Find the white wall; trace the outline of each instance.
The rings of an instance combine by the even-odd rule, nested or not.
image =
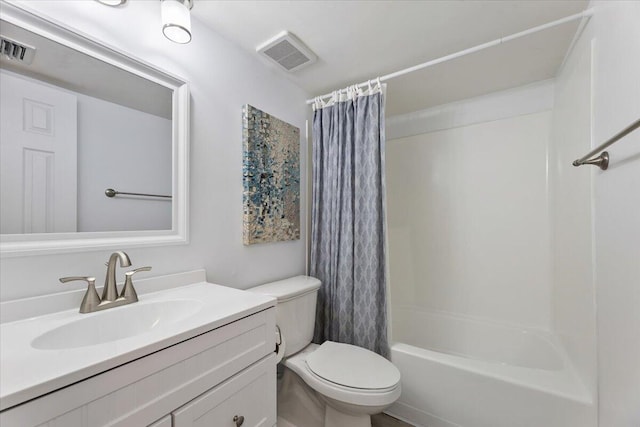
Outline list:
[[[387,174],[392,305],[413,305],[546,329],[550,327],[550,294],[551,254],[547,183],[547,148],[550,134],[552,97],[542,104],[539,99],[549,94],[548,83],[522,97],[522,92],[530,88],[495,94],[439,109],[447,114],[474,111],[466,120],[477,124],[463,125],[455,120],[456,127],[388,141],[387,148]],[[493,105],[497,96],[505,102],[488,115],[486,109]],[[504,114],[504,105],[511,105],[518,115],[506,118]],[[392,128],[397,119],[392,118],[390,126],[392,135],[398,132]],[[438,122],[437,114],[422,114]],[[537,101],[521,106],[531,98]],[[476,123],[478,115],[486,121]]]
[[[600,427],[637,427],[640,423],[640,129],[635,132],[608,149],[611,159],[609,170],[603,172],[591,167],[595,188],[596,292],[597,299],[599,408]],[[594,80],[593,85],[594,107],[593,144],[597,145],[640,117],[640,1],[597,1],[592,3],[595,13],[591,23],[594,41]]]
[[[561,340],[576,370],[595,401],[597,379],[596,355],[596,317],[593,258],[592,171],[589,167],[575,168],[571,162],[590,150],[592,104],[591,100],[592,68],[591,40],[586,31],[581,38],[556,79],[552,134],[549,158],[552,229],[553,261],[553,277],[552,308],[553,328]]]
[[[172,129],[170,120],[147,113],[77,93],[78,100],[78,231],[171,230],[171,201],[136,197],[106,197],[104,192],[108,187],[120,191],[172,195],[171,173],[172,169]]]
[[[152,265],[154,275],[205,267],[210,281],[240,288],[304,272],[306,233],[303,229],[299,241],[245,247],[242,243],[242,163],[241,106],[249,103],[301,128],[302,136],[308,111],[304,101],[310,96],[276,72],[268,68],[254,55],[247,53],[195,20],[192,25],[193,39],[189,45],[178,45],[167,40],[161,35],[160,6],[157,1],[133,1],[120,8],[110,8],[93,1],[74,2],[26,1],[26,5],[69,25],[186,79],[190,84],[191,96],[190,217],[190,243],[186,245],[133,249],[121,248],[129,253],[135,266]],[[71,254],[6,258],[0,261],[0,299],[5,300],[60,291],[71,288],[81,288],[82,284],[61,286],[57,277],[80,274],[101,275],[110,250]],[[306,198],[306,173],[301,178],[301,202]],[[306,222],[306,204],[302,202],[302,223]],[[306,157],[301,154],[301,170],[306,171]],[[301,140],[301,153],[306,153],[306,141]]]

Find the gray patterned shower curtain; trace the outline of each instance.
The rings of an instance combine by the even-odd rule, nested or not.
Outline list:
[[[384,114],[384,99],[380,83],[365,94],[358,94],[356,88],[349,88],[349,94],[325,107],[316,101],[313,122],[313,179],[310,274],[322,281],[318,297],[314,342],[319,343],[328,340],[358,345],[388,357],[389,351],[387,336],[385,188],[384,158],[385,147]]]

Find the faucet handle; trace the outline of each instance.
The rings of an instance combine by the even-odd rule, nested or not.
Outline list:
[[[144,266],[146,267],[142,267],[126,272],[125,275],[131,276],[139,272],[146,271],[151,271],[153,267],[149,266]]]
[[[149,271],[153,268],[147,265],[146,267],[142,267],[129,271],[125,273],[125,283],[121,293],[120,298],[124,298],[133,302],[138,301],[137,294],[133,286],[132,277],[136,273],[144,271]]]
[[[73,281],[86,281],[88,285],[87,290],[81,303],[79,313],[88,313],[94,311],[95,307],[99,305],[101,301],[99,297],[95,288],[95,277],[85,276],[71,276],[69,277],[65,277],[58,279],[62,283],[67,283]]]
[[[95,285],[95,277],[85,276],[71,276],[67,277],[58,278],[61,283],[67,283],[73,281],[85,281],[88,283],[93,282]]]

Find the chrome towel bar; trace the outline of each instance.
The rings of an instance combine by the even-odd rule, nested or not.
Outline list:
[[[143,193],[123,192],[117,191],[111,188],[109,188],[105,190],[105,195],[110,198],[115,197],[118,195],[127,195],[147,197],[160,198],[172,199],[172,196],[168,195],[164,195],[152,194]]]
[[[607,151],[602,152],[603,150],[635,130],[640,127],[640,119],[638,119],[602,144],[585,155],[581,158],[574,161],[573,165],[577,167],[586,164],[595,165],[604,170],[608,169],[609,159],[609,155]],[[594,158],[590,158],[601,151],[601,155]]]

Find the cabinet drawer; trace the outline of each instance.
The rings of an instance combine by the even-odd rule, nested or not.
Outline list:
[[[234,427],[238,425],[233,417],[244,417],[242,427],[273,426],[276,422],[276,370],[275,355],[271,355],[185,405],[173,413],[173,427],[218,427]]]

